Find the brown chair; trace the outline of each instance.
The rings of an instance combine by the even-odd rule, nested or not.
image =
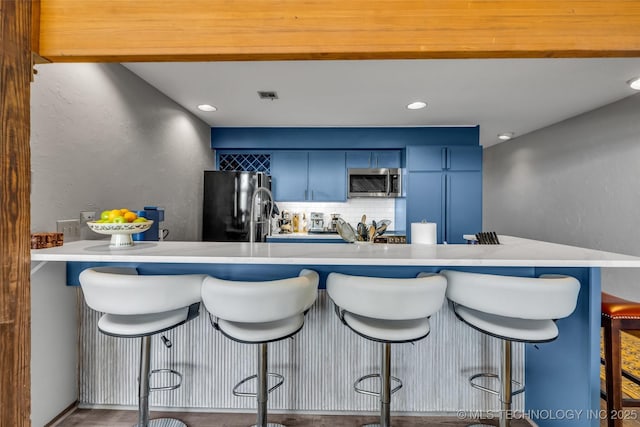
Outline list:
[[[623,407],[640,407],[640,400],[622,398],[622,381],[623,377],[640,386],[640,378],[622,369],[621,356],[621,331],[640,337],[640,302],[635,302],[623,299],[603,292],[601,308],[601,324],[604,329],[604,347],[605,357],[601,360],[605,367],[606,392],[601,392],[602,398],[606,400],[607,422],[607,427],[622,427],[624,417],[621,416]],[[617,415],[612,417],[612,412]]]

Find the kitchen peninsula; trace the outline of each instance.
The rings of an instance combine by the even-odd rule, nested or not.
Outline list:
[[[534,277],[544,274],[566,274],[576,277],[581,284],[578,306],[570,317],[558,321],[560,337],[551,343],[516,347],[514,359],[515,379],[526,382],[526,393],[514,399],[514,408],[530,415],[541,426],[559,425],[550,413],[574,414],[572,419],[567,415],[560,425],[598,426],[599,393],[600,267],[640,267],[640,258],[500,235],[501,245],[434,245],[239,243],[193,242],[144,242],[128,249],[109,250],[108,241],[82,241],[67,243],[61,247],[32,251],[33,275],[46,262],[67,262],[67,284],[76,286],[78,272],[90,266],[107,264],[136,266],[141,274],[205,273],[229,280],[269,280],[296,275],[302,267],[320,272],[322,289],[328,272],[336,271],[366,276],[413,277],[420,272],[436,272],[443,268]],[[286,386],[272,396],[270,405],[277,411],[375,411],[376,399],[359,397],[349,387],[356,377],[376,368],[379,359],[375,347],[341,328],[325,292],[321,291],[317,303],[309,313],[305,328],[297,339],[275,344],[271,369],[286,375]],[[427,339],[412,345],[394,346],[393,374],[406,380],[403,391],[394,396],[395,411],[439,414],[466,411],[497,410],[495,399],[469,387],[467,377],[484,368],[497,369],[499,360],[498,344],[459,322],[446,305],[432,320],[432,333]],[[184,387],[172,393],[154,394],[152,404],[158,406],[215,410],[250,410],[254,402],[232,398],[229,392],[234,382],[253,370],[253,353],[219,338],[208,323],[207,315],[182,327],[171,338],[176,344],[169,355],[159,346],[155,348],[160,360],[185,373]],[[87,406],[133,405],[130,390],[135,389],[135,377],[121,371],[136,360],[136,347],[101,339],[96,331],[97,314],[83,306],[81,310],[80,403]]]

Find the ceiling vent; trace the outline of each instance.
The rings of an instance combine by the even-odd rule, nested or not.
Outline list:
[[[277,92],[273,91],[258,91],[259,98],[261,99],[274,100],[278,99],[278,97]]]

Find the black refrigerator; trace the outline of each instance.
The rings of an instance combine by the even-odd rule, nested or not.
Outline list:
[[[254,215],[256,217],[255,242],[264,242],[269,232],[270,221],[268,217],[271,201],[265,191],[261,191],[253,198],[257,188],[264,187],[271,191],[271,177],[261,172],[209,171],[204,171],[203,223],[202,236],[202,241],[236,242],[249,240],[251,202],[255,200]]]

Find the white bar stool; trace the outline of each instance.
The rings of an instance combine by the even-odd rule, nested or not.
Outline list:
[[[446,277],[448,282],[447,297],[452,303],[456,316],[473,328],[502,341],[501,366],[499,375],[488,373],[474,374],[469,380],[473,387],[499,396],[501,402],[500,427],[510,427],[512,396],[524,391],[524,387],[516,391],[512,391],[512,383],[520,384],[512,380],[512,342],[541,343],[555,340],[559,333],[555,320],[569,316],[575,309],[580,288],[580,282],[573,277],[557,275],[544,275],[538,278],[506,276],[444,270],[439,273]],[[500,390],[494,390],[480,385],[474,382],[478,378],[494,378],[500,381]]]
[[[141,338],[139,380],[138,427],[187,427],[181,420],[169,418],[161,418],[149,420],[149,391],[172,390],[181,386],[182,375],[173,369],[162,369],[150,370],[150,354],[151,336],[174,328],[198,316],[199,312],[201,286],[206,275],[168,275],[140,276],[135,268],[107,267],[85,269],[79,276],[81,286],[87,305],[94,310],[106,313],[99,319],[98,326],[99,331],[107,335],[124,338]],[[178,380],[177,384],[164,387],[150,388],[150,375],[158,372],[169,373],[176,376]],[[168,348],[172,345],[164,336],[163,341]]]
[[[209,312],[212,325],[225,336],[237,342],[249,344],[259,344],[257,373],[240,381],[233,389],[234,396],[256,397],[258,403],[256,427],[279,426],[281,424],[267,423],[267,408],[268,394],[282,385],[284,380],[281,375],[267,372],[268,354],[268,343],[291,337],[300,331],[304,324],[304,315],[316,300],[319,277],[314,270],[303,269],[297,277],[273,281],[253,282],[230,281],[209,277],[205,279],[202,289],[202,301]],[[257,378],[257,393],[238,392],[240,385]],[[269,389],[268,385],[268,375],[277,378],[278,382]]]
[[[327,292],[335,304],[336,314],[345,325],[362,337],[382,344],[381,373],[365,375],[354,382],[354,389],[357,393],[380,396],[380,424],[367,424],[367,426],[390,427],[390,407],[391,395],[402,387],[402,382],[397,378],[391,376],[391,344],[413,342],[425,338],[430,332],[429,317],[438,311],[443,305],[447,283],[444,276],[434,274],[416,278],[383,278],[345,275],[340,273],[330,273],[327,280]],[[380,392],[370,391],[359,387],[359,383],[368,378],[380,378]],[[392,389],[391,380],[399,384]]]

